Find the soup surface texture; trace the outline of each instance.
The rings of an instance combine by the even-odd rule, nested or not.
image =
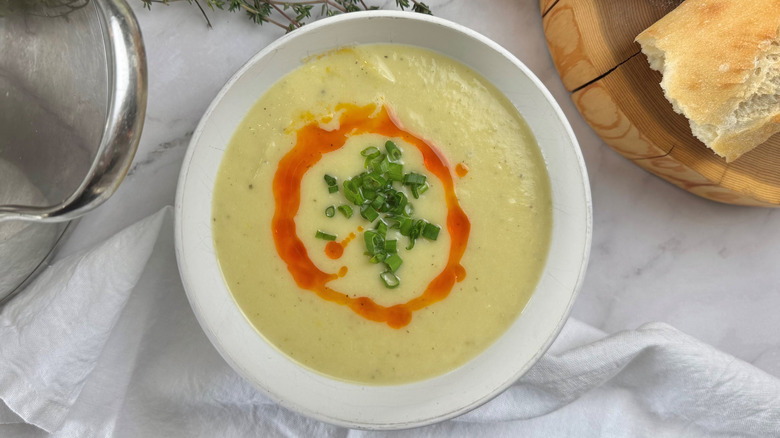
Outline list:
[[[398,384],[437,376],[464,364],[493,343],[522,312],[540,277],[547,256],[552,225],[552,199],[544,160],[528,127],[511,103],[477,73],[445,56],[415,47],[394,45],[362,45],[330,52],[309,60],[270,87],[241,122],[225,152],[214,188],[212,227],[216,252],[227,285],[246,318],[268,341],[292,359],[313,370],[343,380],[374,384]],[[347,198],[344,182],[366,170],[375,148],[390,160],[388,139],[400,150],[394,161],[402,165],[404,174],[420,175],[408,180],[387,183],[413,206],[405,212],[441,229],[437,236],[427,232],[415,239],[413,248],[399,221],[388,217],[385,241],[396,240],[400,266],[394,266],[398,287],[388,288],[384,276],[390,265],[373,259],[366,239],[379,224]],[[338,208],[350,205],[351,217]],[[414,183],[424,175],[424,187]]]

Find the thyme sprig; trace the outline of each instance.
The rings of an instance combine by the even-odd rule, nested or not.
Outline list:
[[[260,25],[268,23],[278,26],[289,32],[303,26],[307,21],[312,19],[312,12],[316,6],[320,5],[318,17],[324,17],[364,10],[378,10],[379,6],[369,6],[366,2],[371,0],[307,0],[289,1],[267,0],[185,0],[190,4],[196,5],[206,21],[208,28],[213,27],[201,2],[212,11],[225,10],[232,12],[244,11],[250,20]],[[416,0],[395,0],[396,6],[401,9],[431,15],[431,9],[423,2]],[[150,9],[153,3],[168,4],[172,2],[182,0],[141,0],[146,8]]]

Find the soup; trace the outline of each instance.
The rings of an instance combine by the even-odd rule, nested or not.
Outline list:
[[[343,380],[374,384],[397,384],[438,376],[463,364],[488,347],[512,324],[530,299],[546,261],[552,222],[550,185],[543,158],[528,127],[511,103],[474,71],[442,55],[415,47],[394,45],[361,45],[324,54],[310,59],[269,88],[241,122],[224,155],[214,189],[212,225],[217,256],[226,282],[242,313],[264,338],[293,360],[317,372]]]

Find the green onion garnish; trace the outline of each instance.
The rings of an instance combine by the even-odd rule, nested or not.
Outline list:
[[[387,224],[389,229],[399,229],[400,225],[400,222],[395,216],[387,215],[383,218],[383,221]]]
[[[372,158],[378,157],[380,154],[380,150],[379,152],[378,148],[372,146],[367,148],[360,152],[363,157]]]
[[[374,190],[364,187],[360,187],[359,191],[364,199],[364,200],[369,201],[373,201],[373,200],[376,196],[377,192]]]
[[[402,218],[400,221],[399,232],[404,236],[410,236],[411,231],[413,227],[414,222],[412,219],[408,218]]]
[[[403,192],[394,192],[391,200],[392,204],[390,205],[391,211],[395,214],[400,215],[404,215],[408,204],[411,207],[408,203],[408,199]]]
[[[364,232],[364,241],[367,251],[368,255],[375,255],[379,247],[384,247],[383,240],[377,231],[368,230]]]
[[[372,172],[363,178],[362,187],[373,190],[378,190],[386,185],[387,181],[386,179],[382,177],[380,173],[376,172]]]
[[[380,192],[381,193],[376,193],[376,196],[372,202],[371,205],[374,209],[378,211],[382,211],[383,209],[382,207],[385,205],[386,195]]]
[[[325,215],[330,218],[335,216],[336,209],[346,218],[351,218],[354,212],[353,206],[359,208],[360,215],[369,222],[374,223],[374,228],[364,231],[365,254],[371,264],[385,264],[386,270],[380,274],[380,278],[387,288],[395,288],[399,286],[400,280],[396,273],[403,264],[396,239],[386,239],[389,230],[394,229],[409,239],[407,250],[413,249],[418,238],[424,238],[431,241],[436,241],[441,228],[423,219],[413,217],[414,209],[406,193],[417,199],[429,189],[426,175],[413,172],[404,173],[404,166],[402,160],[402,151],[392,140],[386,140],[384,153],[376,147],[367,147],[360,152],[364,158],[364,171],[342,182],[341,190],[347,202],[336,207],[332,205],[325,208]],[[337,179],[330,175],[324,175],[330,193],[337,193],[340,189]],[[315,237],[325,240],[335,240],[338,236],[318,230]],[[401,191],[398,185],[408,187],[409,192]]]
[[[387,173],[389,169],[391,163],[386,155],[384,155],[383,158],[379,164],[379,165],[377,170],[381,173]]]
[[[415,221],[415,224],[412,233],[415,237],[419,237],[422,233],[423,230],[428,222],[423,219],[419,219]]]
[[[399,161],[402,155],[402,152],[397,146],[394,142],[388,140],[385,144],[386,149],[388,158],[392,161]]]
[[[320,230],[317,230],[315,237],[324,240],[328,241],[332,241],[336,240],[337,236],[333,234],[327,233]]]
[[[380,279],[382,280],[386,287],[390,289],[398,287],[400,283],[400,279],[393,273],[389,271],[387,271],[380,274]]]
[[[403,181],[403,165],[398,163],[389,163],[387,166],[388,179],[399,182]]]
[[[419,199],[419,195],[418,188],[421,186],[417,185],[411,185],[411,189],[412,195],[414,199]]]
[[[403,180],[404,185],[420,185],[425,184],[427,178],[423,175],[411,172],[404,175]]]
[[[384,262],[392,272],[396,272],[398,268],[402,265],[402,261],[401,257],[396,254],[392,254],[384,260]]]
[[[343,204],[338,207],[339,212],[341,212],[346,218],[350,218],[352,216],[353,212],[352,208],[348,205],[347,204]]]
[[[362,205],[364,201],[363,195],[360,192],[357,186],[357,182],[352,179],[343,182],[343,187],[344,191],[344,195],[346,199],[355,205]]]
[[[426,223],[421,233],[422,236],[427,239],[433,241],[437,240],[438,235],[440,230],[440,227],[436,225],[430,223]]]
[[[374,254],[370,260],[369,259],[369,263],[376,264],[380,263],[386,260],[387,254],[383,252],[377,252],[379,253]]]
[[[372,222],[377,219],[379,215],[377,211],[369,204],[364,204],[361,208],[360,212],[362,216],[370,222]]]
[[[383,238],[386,236],[388,228],[387,224],[381,219],[377,221],[376,229],[377,233],[383,237]]]
[[[416,239],[420,236],[427,223],[427,221],[421,219],[417,219],[414,223],[409,232],[409,245],[407,246],[407,250],[410,250],[414,248]]]

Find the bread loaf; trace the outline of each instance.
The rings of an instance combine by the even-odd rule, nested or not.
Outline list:
[[[780,26],[780,0],[688,0],[636,37],[652,68],[663,74],[661,85],[675,111],[689,118],[692,133],[729,163],[758,145],[780,130],[780,40],[778,33]]]

